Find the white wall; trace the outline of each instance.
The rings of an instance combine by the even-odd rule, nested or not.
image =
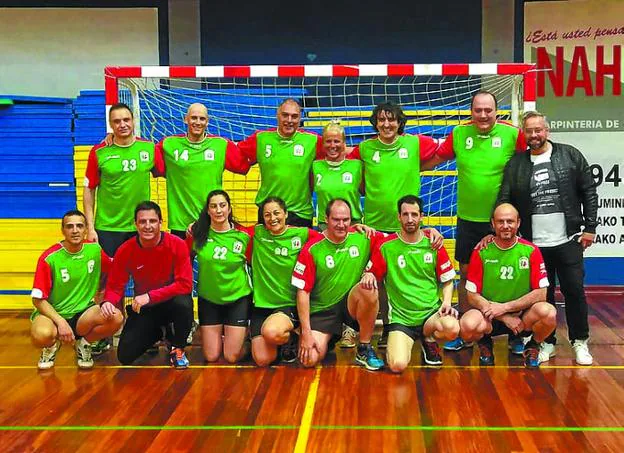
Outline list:
[[[137,65],[159,65],[158,40],[157,8],[100,9],[96,8],[0,8],[0,94],[70,97],[76,97],[81,89],[104,89],[103,67],[110,65],[128,66]]]

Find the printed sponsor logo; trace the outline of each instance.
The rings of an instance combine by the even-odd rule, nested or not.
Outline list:
[[[403,148],[399,149],[399,158],[403,159],[407,159],[408,157],[408,151],[406,148]]]
[[[215,159],[215,153],[212,149],[208,149],[204,151],[204,159],[207,160],[214,161]]]
[[[294,151],[293,152],[294,156],[300,157],[304,155],[304,148],[302,145],[298,144],[297,143],[294,147]]]
[[[139,270],[143,268],[145,266],[143,264],[138,266],[137,265],[136,269]]]
[[[243,248],[243,246],[242,242],[238,241],[234,243],[233,249],[234,253],[241,253]]]
[[[502,145],[502,141],[500,137],[493,137],[492,140],[492,147],[495,148],[500,148]]]
[[[122,157],[119,155],[110,155],[108,156],[107,156],[105,160],[116,159],[118,159]]]
[[[522,269],[528,269],[529,267],[529,259],[526,257],[521,257],[519,260],[519,268]]]
[[[296,273],[303,274],[305,271],[306,267],[307,266],[299,262],[297,262],[295,266],[294,270]]]
[[[353,258],[359,257],[359,250],[357,246],[351,246],[349,249],[349,255]]]
[[[72,256],[72,260],[76,260],[84,258],[84,255],[83,254],[79,254],[81,255]]]
[[[296,250],[301,248],[302,243],[301,238],[297,236],[298,237],[293,237],[291,241],[291,248]]]
[[[499,262],[497,259],[485,259],[485,262],[483,263],[487,264],[491,263],[495,264]]]
[[[349,172],[344,172],[342,176],[342,182],[346,184],[352,183],[353,181],[353,175]]]
[[[433,254],[429,252],[427,253],[425,253],[423,257],[425,263],[433,263]]]
[[[449,261],[445,262],[445,263],[441,265],[441,269],[444,270],[452,266],[452,263]]]
[[[141,151],[139,154],[140,160],[143,162],[148,162],[149,160],[149,153],[146,151]]]

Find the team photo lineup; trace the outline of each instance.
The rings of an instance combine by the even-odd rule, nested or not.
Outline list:
[[[50,369],[62,344],[75,348],[77,367],[93,368],[95,356],[112,347],[112,337],[118,335],[117,360],[128,366],[164,341],[172,368],[183,369],[190,365],[185,350],[198,332],[205,362],[237,363],[249,358],[259,367],[298,362],[303,367],[317,367],[335,347],[354,349],[354,361],[367,369],[402,373],[411,363],[414,344],[419,341],[422,365],[442,366],[444,354],[476,346],[480,366],[495,365],[493,337],[506,335],[510,353],[522,356],[526,368],[537,368],[557,353],[555,291],[557,282],[565,299],[565,318],[576,365],[590,366],[588,310],[583,283],[583,251],[593,244],[597,224],[598,196],[589,166],[579,149],[549,140],[548,119],[538,111],[525,112],[519,128],[498,118],[496,95],[481,89],[472,95],[469,122],[458,124],[444,140],[405,132],[407,117],[400,105],[388,101],[377,104],[369,116],[374,136],[349,147],[340,120],[325,124],[321,135],[301,129],[302,107],[295,98],[284,99],[276,109],[277,127],[256,132],[239,142],[206,133],[211,112],[200,102],[189,105],[184,119],[187,134],[168,136],[156,144],[135,135],[135,118],[129,105],[117,103],[108,110],[110,134],[90,150],[85,175],[83,209],[67,211],[59,221],[64,239],[41,253],[32,287],[31,342],[41,350],[38,369]],[[457,232],[453,256],[458,265],[457,272],[439,230],[420,225],[427,214],[421,193],[421,173],[454,158],[457,168]],[[258,208],[256,225],[243,225],[234,216],[230,194],[223,189],[223,171],[245,175],[257,163],[261,180],[255,201]],[[166,179],[168,232],[163,229],[163,209],[150,198],[150,175]],[[374,348],[373,338],[379,317],[384,326]],[[452,303],[456,283],[458,304]],[[197,297],[195,322],[193,290]],[[130,282],[132,297],[125,297]]]

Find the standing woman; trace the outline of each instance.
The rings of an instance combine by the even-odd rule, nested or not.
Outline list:
[[[326,227],[325,210],[330,200],[337,198],[343,198],[350,204],[352,216],[352,224],[360,223],[362,218],[362,211],[360,201],[360,187],[362,183],[362,176],[363,172],[361,160],[345,159],[347,152],[345,130],[338,122],[331,122],[323,128],[322,140],[325,156],[325,160],[314,161],[312,169],[312,187],[317,196],[317,206],[319,230],[323,231]]]
[[[276,360],[281,350],[280,358],[286,362],[294,362],[297,357],[296,346],[298,338],[293,331],[298,324],[296,309],[296,289],[291,283],[291,277],[300,251],[309,238],[320,233],[305,227],[286,226],[286,220],[288,214],[284,200],[276,197],[268,197],[261,203],[260,207],[264,222],[255,226],[252,257],[254,296],[254,306],[251,318],[252,356],[258,366],[268,366]]]
[[[198,263],[198,310],[204,358],[210,363],[218,360],[222,352],[226,362],[235,363],[245,355],[244,345],[249,317],[252,295],[248,266],[251,248],[251,234],[247,229],[233,220],[230,196],[224,190],[213,190],[208,195],[206,205],[192,228],[192,234],[187,240],[187,245],[196,254]]]

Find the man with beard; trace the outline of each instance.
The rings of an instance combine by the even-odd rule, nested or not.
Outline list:
[[[543,256],[550,283],[547,300],[554,306],[555,280],[557,276],[565,301],[565,309],[570,341],[574,350],[576,362],[581,365],[592,365],[593,359],[588,348],[589,329],[587,304],[583,284],[584,270],[583,253],[594,241],[597,222],[598,200],[594,181],[588,163],[582,154],[574,147],[548,140],[549,127],[545,116],[538,112],[528,112],[523,118],[523,132],[530,149],[529,153],[514,156],[506,166],[502,184],[497,203],[511,203],[518,208],[522,222],[519,230],[524,238],[533,242],[539,247]],[[540,362],[545,362],[555,355],[556,338],[554,332],[541,345],[539,357]]]

